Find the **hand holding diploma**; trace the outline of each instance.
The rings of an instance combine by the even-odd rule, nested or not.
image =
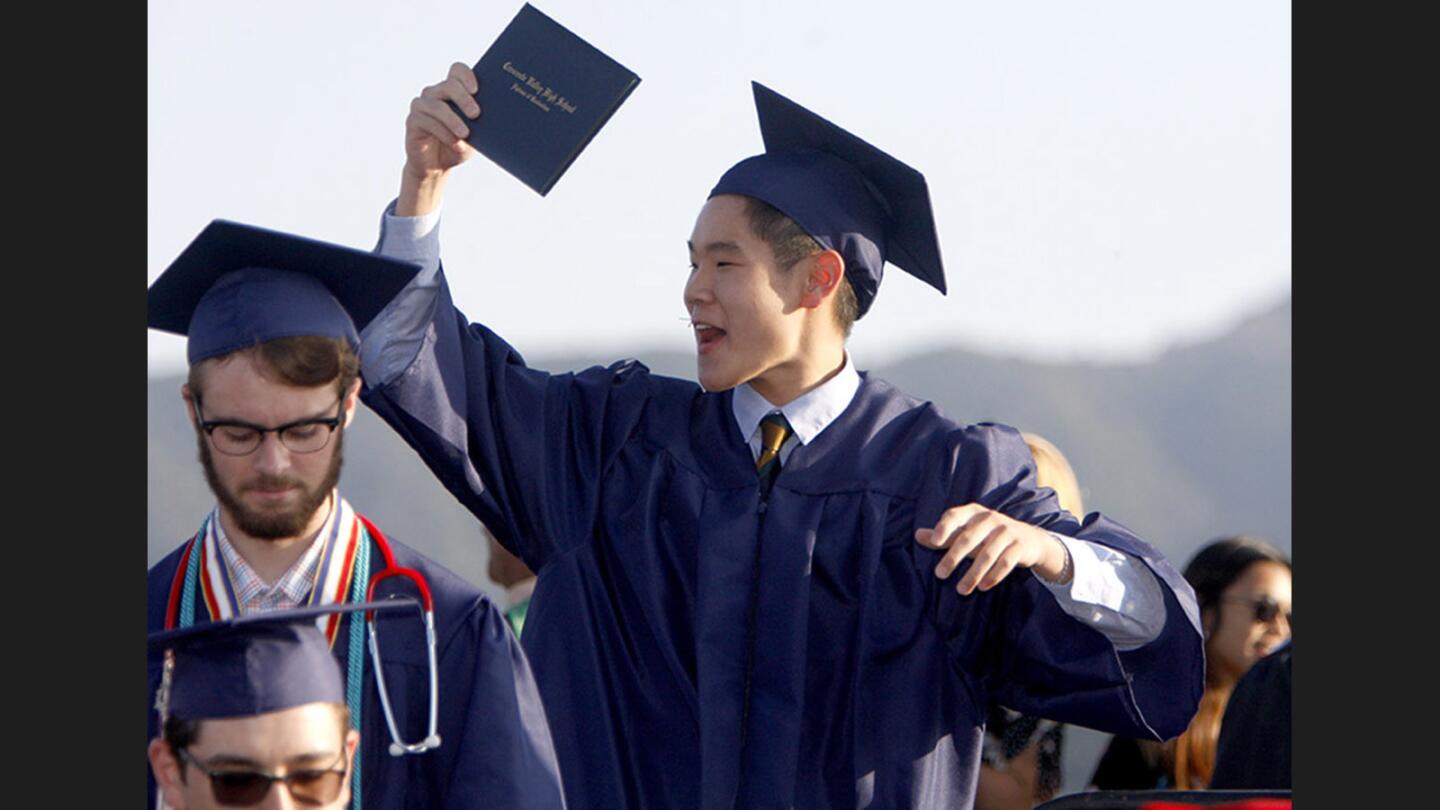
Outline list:
[[[453,102],[472,122],[480,117],[481,109],[475,99],[479,84],[471,68],[463,63],[457,62],[451,65],[447,78],[436,84],[425,87],[411,102],[406,122],[405,143],[406,160],[395,214],[401,216],[420,216],[430,213],[439,207],[448,172],[478,152],[465,140],[470,132],[470,123],[460,117],[447,102]]]

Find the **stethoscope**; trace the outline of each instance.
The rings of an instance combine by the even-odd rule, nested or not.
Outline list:
[[[388,542],[380,531],[367,519],[357,512],[356,517],[375,541],[384,559],[385,567],[371,576],[367,587],[366,602],[374,601],[377,584],[388,578],[399,577],[412,581],[420,593],[420,603],[406,598],[420,611],[425,628],[428,665],[429,699],[428,704],[428,733],[420,742],[406,744],[401,738],[389,698],[384,676],[376,626],[372,611],[365,611],[369,645],[380,702],[392,741],[388,749],[390,755],[420,754],[439,747],[442,741],[438,733],[438,687],[436,650],[437,646],[432,595],[425,577],[416,570],[397,566]]]
[[[402,577],[414,583],[421,597],[419,602],[409,597],[390,597],[407,602],[421,612],[426,634],[429,693],[428,734],[418,743],[405,743],[400,736],[385,682],[373,610],[365,610],[369,649],[382,709],[392,741],[388,749],[391,755],[419,754],[439,747],[442,741],[438,733],[438,686],[433,601],[426,579],[416,570],[397,566],[390,545],[382,533],[367,519],[357,512],[356,516],[381,552],[386,567],[372,575],[367,585],[366,600],[372,602],[377,584],[390,577]],[[202,541],[205,531],[204,526],[185,553],[177,569],[167,606],[165,629],[177,628],[184,581],[198,572],[198,557],[194,549]],[[342,605],[319,606],[316,614],[353,612]]]

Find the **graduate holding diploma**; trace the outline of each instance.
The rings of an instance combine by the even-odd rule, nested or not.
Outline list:
[[[1033,459],[1018,431],[997,424],[963,425],[855,367],[844,346],[852,324],[874,304],[886,261],[944,291],[945,283],[926,186],[919,172],[763,86],[754,89],[767,151],[736,163],[709,192],[687,241],[692,272],[680,293],[695,329],[699,383],[655,375],[635,360],[554,376],[528,367],[504,340],[457,309],[440,266],[438,226],[442,192],[451,172],[474,153],[463,138],[484,123],[473,71],[461,63],[410,105],[401,194],[384,216],[379,252],[420,264],[421,272],[362,333],[363,399],[414,447],[441,482],[538,575],[523,638],[551,724],[568,804],[573,808],[830,808],[969,807],[973,802],[986,707],[991,700],[1033,715],[1158,740],[1184,730],[1203,688],[1202,643],[1192,590],[1154,548],[1097,512],[1078,522],[1035,482]]]

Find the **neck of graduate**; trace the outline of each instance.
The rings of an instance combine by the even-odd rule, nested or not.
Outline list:
[[[775,407],[783,406],[829,381],[844,368],[846,361],[844,338],[836,327],[826,324],[815,324],[801,335],[798,349],[790,360],[775,366],[748,381],[749,385]],[[827,311],[807,312],[807,316],[822,315],[828,318],[833,316]]]
[[[262,580],[269,584],[273,584],[302,557],[312,544],[327,521],[336,501],[336,493],[332,491],[329,498],[312,514],[301,532],[289,537],[270,539],[256,537],[242,530],[232,514],[223,503],[218,508],[220,522],[226,537],[237,552]]]

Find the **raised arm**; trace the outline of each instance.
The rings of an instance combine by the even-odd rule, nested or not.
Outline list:
[[[404,147],[405,157],[398,196],[382,215],[381,236],[375,252],[421,265],[420,274],[362,331],[361,373],[368,387],[377,387],[391,381],[411,365],[418,354],[433,314],[443,281],[440,271],[439,222],[444,190],[452,171],[477,153],[466,141],[471,123],[478,125],[480,109],[472,94],[478,92],[478,82],[470,68],[459,62],[452,64],[445,79],[425,88],[411,101],[405,125]],[[447,102],[453,102],[470,120],[461,119]]]
[[[442,484],[493,531],[497,539],[538,573],[554,552],[587,539],[602,470],[637,420],[647,397],[648,370],[636,363],[555,376],[527,367],[518,351],[485,326],[470,323],[453,303],[439,257],[439,208],[449,173],[474,153],[462,139],[481,112],[474,100],[475,78],[469,68],[457,62],[442,82],[425,88],[411,103],[405,134],[406,161],[398,200],[384,217],[379,252],[421,263],[422,271],[362,333],[363,399],[418,453]],[[470,119],[466,122],[445,102],[454,102]]]

